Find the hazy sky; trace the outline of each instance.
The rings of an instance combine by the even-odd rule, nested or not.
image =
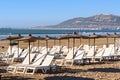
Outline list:
[[[109,14],[120,15],[120,0],[0,0],[0,27],[14,27],[23,28],[30,27],[28,28],[35,26],[39,26],[54,25],[59,23],[65,20],[77,17],[86,17],[94,15],[103,13],[105,14]]]

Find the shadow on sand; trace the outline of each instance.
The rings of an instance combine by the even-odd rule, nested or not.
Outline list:
[[[66,68],[62,68],[56,71],[49,71],[48,74],[53,74],[66,73],[71,73],[72,74],[82,72],[86,72],[88,70],[76,69]]]
[[[8,71],[5,69],[0,69],[0,73],[6,73]]]
[[[93,80],[95,79],[89,78],[78,77],[70,76],[53,76],[51,77],[47,77],[43,79],[48,80]]]
[[[19,76],[9,76],[5,77],[2,77],[1,80],[34,80],[36,79],[30,78],[26,78]]]
[[[92,68],[94,69],[90,69],[87,71],[98,72],[107,72],[116,73],[120,73],[120,69],[112,68]]]

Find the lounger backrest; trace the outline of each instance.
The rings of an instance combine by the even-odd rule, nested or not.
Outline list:
[[[29,50],[27,49],[26,49],[21,53],[20,57],[22,58],[26,57],[27,53],[28,55]]]
[[[19,54],[18,51],[18,47],[17,49],[14,53],[14,56],[13,57],[15,58],[19,56],[20,56],[21,52],[22,54],[23,49],[19,48]]]
[[[105,50],[102,56],[110,56],[112,49],[112,47],[107,47],[109,48],[105,48]]]
[[[7,50],[8,53],[10,53],[11,47],[10,45]]]
[[[82,59],[85,52],[85,50],[78,50],[74,58],[75,60],[78,59]]]
[[[24,64],[29,64],[29,54],[27,54],[27,55],[23,62],[21,63]],[[35,53],[30,53],[30,64],[35,56]]]
[[[113,47],[110,55],[117,55],[117,47]]]
[[[61,46],[55,46],[56,50],[55,48],[55,53],[59,53],[61,49]]]
[[[14,53],[17,50],[17,47],[16,46],[10,46],[8,51],[8,55],[13,55]],[[12,51],[11,51],[12,50]],[[12,52],[12,53],[11,53]]]
[[[73,54],[74,56],[73,51],[73,49],[70,49],[66,57],[64,58],[67,59],[73,59]]]
[[[42,51],[47,48],[45,47],[41,47],[40,51]]]
[[[86,52],[88,52],[90,47],[89,45],[84,45],[83,48]]]
[[[47,48],[41,51],[39,52],[42,54],[47,54]],[[48,50],[49,52],[49,47]]]
[[[53,48],[49,51],[51,52],[56,51],[57,48],[55,47],[51,47]]]
[[[80,47],[77,48],[78,51],[82,46],[82,44],[78,46]]]
[[[41,65],[42,66],[49,66],[51,63],[54,57],[54,55],[47,55]]]
[[[32,65],[40,65],[45,57],[47,55],[45,54],[38,54],[34,61],[33,61]]]
[[[90,49],[87,54],[86,56],[94,56],[94,47],[90,48]]]
[[[98,51],[97,51],[95,56],[102,56],[105,50],[105,48],[99,48]]]
[[[39,47],[34,46],[33,48],[32,46],[31,52],[33,52],[37,51],[37,48]]]

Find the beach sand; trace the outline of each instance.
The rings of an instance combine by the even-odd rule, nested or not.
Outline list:
[[[7,74],[6,69],[9,64],[2,62],[0,62],[0,72],[2,76],[1,75],[2,79],[3,80],[120,80],[120,61],[111,61],[107,62],[94,64],[82,65],[74,65],[71,67],[62,67],[61,70],[60,70],[56,72],[50,72],[46,74],[41,73],[37,73],[33,75],[21,74],[14,74],[8,73]],[[96,39],[96,45],[99,45],[97,46],[102,47],[103,44],[106,44],[106,38],[102,39],[104,38],[98,38],[100,39]],[[0,45],[5,47],[3,50],[3,47],[0,51],[4,51],[7,50],[9,42],[10,41],[2,41],[1,40]],[[25,48],[28,47],[27,41],[26,43],[22,42],[20,42],[20,46],[21,48]],[[54,44],[54,40],[49,40],[48,42],[49,47],[52,47]],[[88,44],[88,39],[82,39],[81,44]],[[68,45],[67,40],[62,40],[61,43],[61,45],[66,45],[66,46]],[[80,44],[80,39],[76,39],[76,43],[75,46],[79,46]],[[40,41],[40,44],[38,45],[45,46],[45,41]],[[37,40],[36,42],[32,42],[31,45],[37,46]],[[109,44],[112,44],[113,42],[113,38],[111,39],[109,39]],[[72,47],[73,43],[72,39],[70,39],[70,47]],[[59,45],[59,41],[57,39],[55,42],[56,45]],[[91,39],[91,45],[93,45],[93,39]]]

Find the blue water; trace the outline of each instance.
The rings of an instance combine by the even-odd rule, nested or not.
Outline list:
[[[116,33],[120,34],[120,30],[42,30],[28,29],[11,29],[1,28],[0,31],[0,38],[1,38],[11,35],[15,35],[20,34],[24,36],[24,35],[31,34],[35,36],[43,36],[47,35],[52,36],[57,36],[67,34],[69,34],[73,32],[77,32],[79,34],[89,34],[93,33],[100,34],[112,33],[116,32]]]

